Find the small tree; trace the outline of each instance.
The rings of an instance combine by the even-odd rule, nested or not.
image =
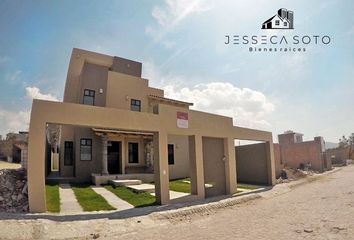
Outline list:
[[[348,159],[352,159],[352,157],[354,153],[354,133],[353,133],[347,137],[343,135],[341,139],[339,139],[339,148],[347,149],[348,151]]]
[[[60,143],[61,130],[61,126],[59,125],[52,124],[48,124],[46,129],[46,133],[47,139],[51,147],[54,151],[56,154],[59,147]]]

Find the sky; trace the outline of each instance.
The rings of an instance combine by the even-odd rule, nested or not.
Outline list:
[[[233,117],[235,125],[272,131],[275,142],[277,134],[290,130],[303,133],[305,141],[321,134],[326,141],[337,142],[342,135],[354,132],[354,14],[354,4],[352,0],[181,0],[164,0],[158,1],[136,0],[97,1],[87,0],[34,1],[0,0],[0,134],[4,136],[9,131],[27,130],[30,116],[30,110],[33,98],[62,101],[67,71],[72,49],[79,48],[135,60],[143,63],[143,77],[150,80],[150,86],[164,89],[166,96],[195,103],[194,109]],[[273,52],[251,53],[246,46],[225,44],[225,35],[265,35],[270,36],[275,34],[288,36],[297,35],[327,35],[331,37],[331,43],[327,45],[310,43],[306,48],[306,52],[278,53]],[[261,24],[275,14],[280,7],[294,11],[294,30],[261,30]]]

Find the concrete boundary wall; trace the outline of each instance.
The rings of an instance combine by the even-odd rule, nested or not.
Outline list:
[[[265,184],[270,184],[268,176],[269,172],[267,164],[268,160],[267,148],[266,143],[258,143],[256,144],[252,144],[240,146],[235,147],[236,151],[237,178],[237,181],[247,183],[264,185]]]

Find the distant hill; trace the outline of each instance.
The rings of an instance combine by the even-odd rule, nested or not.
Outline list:
[[[329,142],[325,142],[325,145],[326,149],[329,149],[338,147],[338,143]]]

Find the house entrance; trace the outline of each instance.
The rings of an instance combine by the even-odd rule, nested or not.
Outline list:
[[[108,143],[107,152],[108,170],[109,174],[117,174],[121,173],[120,166],[121,168],[121,163],[120,165],[121,159],[121,142],[115,141],[109,141]]]
[[[208,197],[218,196],[226,194],[225,164],[224,140],[220,138],[202,137],[202,144],[204,173],[205,191],[205,196]]]

